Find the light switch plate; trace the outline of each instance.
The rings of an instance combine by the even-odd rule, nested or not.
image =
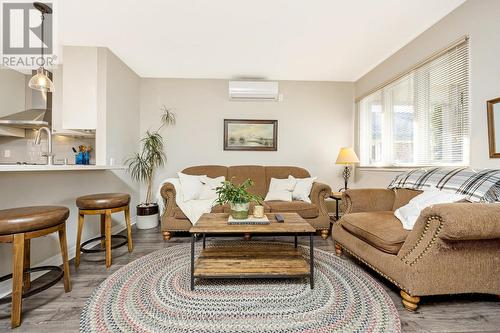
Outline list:
[[[6,158],[10,158],[11,156],[11,151],[7,149],[5,150],[4,151],[4,157]]]

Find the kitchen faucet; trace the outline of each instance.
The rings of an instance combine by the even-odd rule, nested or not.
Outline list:
[[[48,152],[46,153],[42,153],[42,156],[47,157],[47,165],[53,165],[53,161],[54,155],[52,151],[52,136],[51,129],[47,127],[44,126],[39,129],[35,138],[34,144],[39,145],[40,145],[41,141],[41,135],[42,131],[45,131],[47,135],[48,139]]]

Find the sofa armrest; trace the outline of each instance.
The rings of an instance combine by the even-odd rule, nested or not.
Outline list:
[[[168,182],[163,184],[160,191],[162,197],[164,201],[165,210],[164,211],[163,216],[174,216],[174,209],[177,207],[176,202],[176,192],[175,188],[173,184]]]
[[[345,205],[345,214],[361,212],[382,211],[392,211],[395,198],[395,194],[393,190],[387,189],[349,189],[343,192],[342,199]]]
[[[314,182],[312,187],[310,196],[311,202],[317,206],[319,211],[319,216],[328,216],[328,209],[325,202],[325,199],[330,196],[332,191],[330,186],[326,184],[318,182]]]
[[[398,254],[401,260],[411,266],[427,257],[450,248],[459,247],[456,243],[472,241],[470,246],[481,247],[480,243],[485,242],[485,248],[488,247],[488,243],[498,243],[497,239],[500,238],[500,204],[493,204],[471,203],[462,202],[460,203],[438,204],[429,207],[423,210],[420,215]]]
[[[441,230],[437,236],[441,239],[449,241],[472,240],[500,239],[500,204],[482,203],[470,203],[463,202],[459,203],[439,204],[427,208],[421,213],[421,217],[425,220],[434,218],[439,220],[441,224]]]

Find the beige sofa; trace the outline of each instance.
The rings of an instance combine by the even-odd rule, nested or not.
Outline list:
[[[232,179],[235,183],[240,183],[249,178],[253,180],[254,184],[250,191],[255,194],[265,197],[266,196],[271,178],[286,178],[291,175],[297,178],[306,178],[310,176],[309,172],[302,168],[290,166],[229,166],[208,165],[206,166],[196,166],[185,169],[181,172],[191,175],[206,175],[212,178],[223,176],[228,180]],[[265,211],[278,213],[283,212],[296,212],[320,232],[323,238],[327,239],[329,233],[330,221],[325,201],[331,192],[330,186],[320,183],[314,182],[310,195],[311,203],[300,201],[285,202],[279,201],[270,201],[264,202]],[[169,183],[165,183],[161,189],[161,194],[165,202],[165,209],[161,219],[161,227],[164,239],[169,240],[174,232],[188,232],[192,225],[191,223],[177,205],[175,200],[176,194],[174,186]],[[212,212],[229,212],[229,207],[226,205],[213,207]]]
[[[422,192],[408,189],[352,189],[344,192],[343,199],[346,209],[344,216],[333,226],[332,234],[336,245],[336,252],[340,255],[344,249],[396,285],[401,291],[403,305],[409,310],[416,310],[421,296],[445,294],[476,293],[500,295],[500,204],[474,203],[465,202],[448,204],[439,204],[426,208],[420,215],[412,231],[404,230],[400,222],[393,214],[394,210],[408,203],[409,200]]]

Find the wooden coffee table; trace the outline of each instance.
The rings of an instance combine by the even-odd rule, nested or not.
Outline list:
[[[272,223],[265,225],[231,225],[227,224],[229,213],[210,213],[203,215],[197,223],[190,229],[191,237],[191,290],[194,290],[195,278],[285,278],[289,278],[309,276],[311,289],[314,289],[314,258],[313,237],[315,230],[308,222],[295,213],[281,213],[285,221],[281,223],[277,222],[273,214],[266,214]],[[271,236],[282,235],[294,235],[294,246],[287,247],[271,252],[267,246],[227,246],[206,248],[206,235],[239,236],[246,233]],[[297,239],[298,235],[309,235],[310,247],[310,259],[308,264],[297,248]],[[195,261],[195,234],[201,234],[203,238],[203,250]]]

